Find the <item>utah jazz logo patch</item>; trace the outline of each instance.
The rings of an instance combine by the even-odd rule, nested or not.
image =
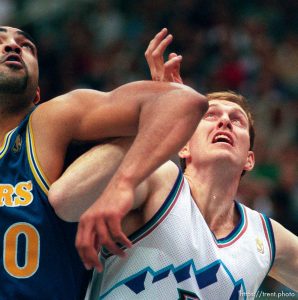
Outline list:
[[[15,142],[12,148],[12,152],[17,153],[21,150],[22,144],[22,139],[20,135],[17,135]]]

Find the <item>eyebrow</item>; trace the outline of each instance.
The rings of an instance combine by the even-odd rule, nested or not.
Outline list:
[[[16,33],[20,35],[21,35],[30,41],[35,45],[36,45],[36,43],[32,37],[32,36],[25,32],[21,30],[16,31]],[[6,28],[2,27],[0,27],[0,32],[8,32]]]
[[[32,36],[25,32],[21,30],[19,30],[18,32],[17,30],[17,34],[24,36],[24,37],[30,41],[35,45],[36,44],[33,38],[32,37]]]
[[[241,108],[235,107],[233,107],[232,110],[234,112],[238,112],[240,113],[248,119],[248,117],[245,111],[240,107]],[[210,103],[209,108],[213,107],[217,108],[220,106],[217,104],[211,104]],[[230,102],[233,103],[235,102]]]

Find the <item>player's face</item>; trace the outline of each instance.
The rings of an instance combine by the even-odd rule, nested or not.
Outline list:
[[[233,163],[234,166],[239,167],[239,172],[252,169],[254,162],[254,155],[252,151],[249,151],[250,146],[249,131],[249,123],[248,118],[245,112],[238,104],[223,100],[210,100],[208,110],[200,122],[195,133],[189,142],[187,146],[192,163],[198,164],[199,167],[203,163],[218,163],[222,161]]]
[[[37,52],[35,46],[26,33],[18,29],[10,27],[0,27],[0,93],[17,94],[27,93],[29,97],[35,97],[36,90],[38,85],[38,71]]]

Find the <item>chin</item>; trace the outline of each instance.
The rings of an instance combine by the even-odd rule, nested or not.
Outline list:
[[[217,161],[229,162],[233,164],[237,161],[237,157],[236,159],[235,154],[230,151],[226,149],[217,149],[214,151],[210,151],[208,154],[208,156],[213,157],[211,158]]]

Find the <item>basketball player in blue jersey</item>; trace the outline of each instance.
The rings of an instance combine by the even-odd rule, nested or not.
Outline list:
[[[195,129],[196,124],[208,106],[204,96],[183,85],[151,82],[138,82],[125,85],[111,92],[105,93],[92,90],[76,90],[57,97],[36,107],[40,97],[38,85],[38,63],[36,47],[29,35],[19,29],[1,26],[0,31],[0,133],[1,140],[0,157],[0,222],[1,226],[0,235],[0,283],[0,299],[28,299],[71,300],[84,298],[88,277],[77,253],[74,244],[76,229],[75,224],[63,221],[55,213],[56,206],[55,198],[48,199],[49,186],[61,175],[67,147],[73,141],[89,141],[121,136],[135,137],[133,143],[103,195],[104,202],[133,198],[134,188],[171,154],[178,150]],[[123,234],[117,241],[127,246],[131,244]],[[118,254],[122,252],[111,244],[110,250]],[[70,185],[68,189],[72,190],[74,186]]]
[[[95,148],[76,161],[52,187],[53,194],[61,204],[59,214],[64,219],[75,220],[82,214],[76,241],[81,258],[87,266],[95,266],[92,282],[86,299],[250,299],[262,295],[256,293],[267,274],[294,290],[298,290],[298,238],[274,220],[234,201],[242,173],[253,169],[255,158],[252,150],[254,137],[253,120],[242,96],[229,92],[208,94],[209,107],[199,124],[194,134],[179,153],[185,164],[184,174],[170,161],[162,165],[137,187],[134,200],[122,198],[116,199],[95,198],[102,188],[101,184],[109,177],[129,147],[129,142],[106,145],[100,150]],[[164,28],[150,43],[146,53],[152,76],[155,80],[182,81],[179,72],[181,57],[177,62],[175,53],[171,54],[168,62],[164,64],[163,53],[172,39]],[[132,248],[116,243],[123,234],[128,235]],[[105,163],[105,171],[95,174],[96,166]],[[84,212],[82,201],[92,205]],[[101,249],[100,261],[95,254]],[[125,254],[124,258],[118,256],[118,251]],[[72,184],[74,188],[70,191],[67,187]],[[110,251],[115,247],[120,247],[115,251]]]

